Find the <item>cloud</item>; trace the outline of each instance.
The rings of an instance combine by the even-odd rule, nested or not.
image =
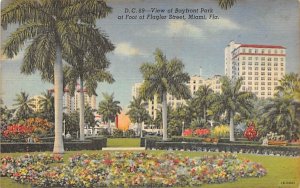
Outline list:
[[[238,25],[238,24],[227,18],[221,18],[217,20],[207,20],[206,22],[206,26],[210,28],[212,30],[216,31],[233,30],[237,30],[242,28],[242,27]]]
[[[186,36],[195,37],[195,38],[199,37],[203,35],[203,31],[199,28],[183,20],[176,20],[174,21],[169,21],[167,25],[167,31],[166,29],[167,35],[174,37],[172,36]]]
[[[118,43],[116,46],[115,53],[119,55],[126,56],[133,56],[142,55],[144,54],[140,49],[133,47],[130,43],[126,42],[121,42],[123,43]]]

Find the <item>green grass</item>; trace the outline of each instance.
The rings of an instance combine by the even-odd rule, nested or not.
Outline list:
[[[259,162],[267,169],[268,173],[267,175],[261,178],[241,178],[237,181],[229,183],[206,185],[200,186],[206,188],[246,188],[250,187],[261,188],[298,188],[300,184],[300,158],[283,157],[267,156],[263,156],[247,154],[238,154],[239,159],[248,159],[252,161]],[[0,187],[7,188],[28,188],[31,186],[18,184],[7,178],[1,178]],[[84,153],[89,154],[103,152],[105,151],[92,151],[84,150],[82,151],[72,151],[64,153],[64,161],[68,161],[67,159],[71,156],[77,153]],[[209,155],[218,154],[218,153],[192,152],[182,152],[178,151],[175,153],[179,153],[185,156],[193,157],[197,157],[205,155]],[[110,143],[114,143],[114,147],[120,147],[124,145],[118,142],[124,139],[110,139]],[[15,157],[25,154],[23,153],[17,153],[5,154],[1,153],[0,158],[7,155]],[[294,185],[284,185],[280,182],[294,182]],[[166,151],[145,151],[148,152],[160,154]],[[137,141],[133,142],[133,140],[130,140],[136,145]],[[126,144],[127,148],[129,146]],[[135,145],[130,146],[134,147]]]
[[[140,138],[108,138],[107,141],[107,147],[140,147]]]

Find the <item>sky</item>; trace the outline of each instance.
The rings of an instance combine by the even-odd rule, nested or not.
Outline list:
[[[102,100],[102,92],[114,93],[115,99],[121,102],[123,108],[127,107],[132,97],[131,90],[134,83],[142,82],[142,75],[139,70],[140,66],[145,62],[154,63],[153,53],[157,47],[164,52],[168,59],[179,58],[185,65],[184,71],[191,75],[199,75],[202,67],[202,76],[207,78],[217,74],[224,75],[224,49],[232,39],[237,43],[279,45],[287,47],[287,60],[286,67],[287,72],[299,72],[299,33],[299,0],[239,0],[230,10],[222,10],[218,5],[217,0],[174,0],[170,1],[150,0],[136,0],[124,1],[110,0],[106,3],[113,9],[112,13],[97,22],[97,27],[106,34],[115,46],[115,50],[107,55],[111,63],[109,70],[116,80],[113,84],[99,83],[97,90],[97,103]],[[0,76],[1,82],[0,95],[6,105],[11,108],[17,93],[23,91],[33,96],[54,87],[53,85],[42,81],[38,73],[30,76],[20,74],[20,67],[25,51],[21,51],[14,59],[7,59],[1,55]],[[151,12],[151,8],[155,8],[168,10],[173,9],[173,15],[181,16],[174,13],[175,9],[196,9],[200,12],[201,8],[212,10],[219,19],[208,19],[210,13],[203,13],[198,15],[206,15],[207,19],[173,19],[155,20],[146,19]],[[126,9],[131,10],[146,10],[144,19],[129,20],[124,18]],[[5,30],[1,30],[1,45],[16,27],[12,26]],[[144,14],[129,13],[131,16],[135,15],[140,16]],[[9,1],[1,1],[3,7]],[[169,18],[169,13],[161,13]],[[123,15],[123,20],[118,18]]]

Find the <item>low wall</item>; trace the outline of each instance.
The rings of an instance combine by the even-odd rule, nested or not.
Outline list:
[[[52,142],[32,143],[24,143],[20,142],[22,143],[0,143],[1,149],[1,153],[22,152],[38,152],[49,151],[53,151],[53,147],[54,143]],[[83,141],[64,141],[64,150],[66,151],[87,150],[102,150],[103,147],[106,147],[107,143],[107,139],[105,138],[94,138],[89,140]]]
[[[146,149],[169,150],[179,150],[196,151],[200,151],[223,152],[229,152],[246,153],[271,155],[292,156],[300,156],[300,148],[296,146],[267,146],[247,144],[229,143],[221,143],[215,144],[211,143],[193,142],[178,142],[166,141],[164,142],[160,140],[156,140],[152,138],[146,138],[145,145]]]

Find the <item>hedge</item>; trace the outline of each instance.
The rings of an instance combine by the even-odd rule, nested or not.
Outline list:
[[[52,142],[32,143],[25,143],[22,142],[18,143],[0,143],[2,153],[19,152],[36,152],[49,151],[53,151],[53,147],[54,143]],[[107,140],[104,136],[103,138],[92,138],[88,139],[85,141],[64,141],[64,147],[65,151],[87,150],[102,150],[103,147],[106,147],[107,143]]]
[[[200,151],[223,152],[228,152],[247,153],[258,154],[288,156],[300,156],[300,151],[299,147],[287,146],[272,146],[252,145],[238,144],[222,143],[214,144],[210,143],[182,142],[169,142],[171,141],[164,142],[156,140],[156,141],[150,139],[149,141],[147,138],[146,143],[146,147],[147,149],[170,150],[179,150]],[[151,144],[148,144],[148,140],[149,142]]]

